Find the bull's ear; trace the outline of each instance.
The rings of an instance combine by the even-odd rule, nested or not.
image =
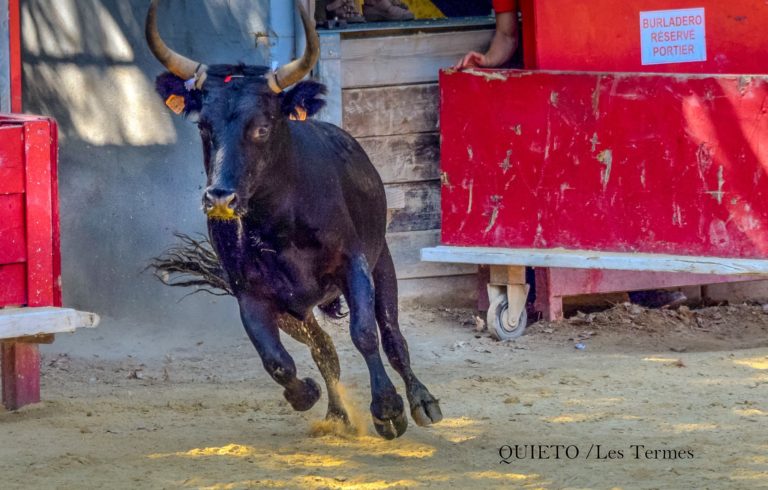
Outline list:
[[[321,97],[327,93],[326,87],[322,84],[312,81],[302,81],[289,91],[283,95],[282,106],[282,110],[285,115],[295,119],[302,120],[315,115],[325,106],[326,102]]]
[[[202,107],[202,92],[196,89],[188,90],[185,85],[185,81],[169,72],[157,76],[155,87],[157,92],[165,102],[166,106],[176,114],[194,118],[198,114]]]

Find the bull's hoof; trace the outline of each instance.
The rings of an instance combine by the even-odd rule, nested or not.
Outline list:
[[[311,378],[306,378],[298,383],[297,387],[285,390],[284,395],[287,400],[295,411],[306,411],[312,408],[320,398],[321,392],[320,386]]]
[[[404,412],[391,419],[379,419],[373,417],[374,426],[378,434],[384,439],[391,440],[401,436],[406,432],[408,424],[408,419]]]
[[[406,432],[408,424],[408,420],[404,410],[402,398],[396,392],[384,397],[371,405],[371,411],[375,429],[380,436],[388,440],[391,440],[401,436]]]
[[[430,398],[421,400],[410,407],[412,416],[417,425],[424,427],[440,422],[443,418],[443,416],[437,399],[429,395]]]

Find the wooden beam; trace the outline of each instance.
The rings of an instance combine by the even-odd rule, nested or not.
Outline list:
[[[97,314],[61,308],[49,308],[30,308],[4,309],[0,310],[0,339],[11,339],[48,334],[65,333],[70,333],[79,328],[93,328],[97,326],[100,320]]]
[[[439,33],[421,33],[399,36],[367,37],[341,40],[342,65],[342,87],[347,88],[367,86],[398,85],[417,83],[436,82],[441,68],[452,66],[465,54],[470,50],[485,51],[490,43],[494,29]]]
[[[26,405],[40,402],[40,358],[38,345],[30,343],[8,342],[0,342],[0,374],[2,378],[2,402],[8,410],[16,410]]]
[[[437,84],[427,84],[347,90],[342,91],[343,127],[356,138],[372,136],[377,137],[418,133],[434,132],[438,131],[439,105],[439,92]]]
[[[398,232],[432,230],[440,227],[440,181],[427,181],[423,182],[389,185],[385,186],[389,193],[400,191],[404,192],[404,206],[391,212],[391,222],[388,228],[388,232]]]
[[[755,275],[768,274],[768,260],[666,255],[639,253],[635,254],[557,249],[521,249],[481,247],[440,246],[422,249],[421,257],[424,261],[494,265],[516,265],[538,267],[562,267],[584,269],[603,269],[645,271],[680,272],[702,274],[737,275]]]
[[[385,184],[410,182],[441,179],[439,165],[440,153],[439,134],[435,132],[393,136],[359,138],[358,141],[366,152],[379,173]]]

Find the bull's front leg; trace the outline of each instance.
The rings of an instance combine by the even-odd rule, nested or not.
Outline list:
[[[285,388],[284,395],[286,399],[296,411],[307,411],[320,399],[321,390],[318,384],[309,377],[303,380],[297,379],[295,363],[280,341],[277,320],[278,316],[271,304],[261,299],[248,295],[239,295],[238,300],[243,324],[250,339],[261,357],[265,369],[277,383]]]
[[[387,439],[393,439],[405,433],[408,423],[404,410],[403,401],[386,372],[379,352],[379,340],[375,316],[373,279],[366,259],[361,255],[352,258],[347,266],[347,284],[344,292],[350,307],[350,326],[353,343],[363,356],[369,371],[372,396],[371,411],[375,428],[380,435]]]

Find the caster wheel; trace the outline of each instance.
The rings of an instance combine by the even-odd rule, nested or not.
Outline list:
[[[514,324],[509,317],[508,299],[506,295],[502,294],[497,296],[491,303],[487,315],[487,326],[492,336],[498,340],[502,341],[515,339],[523,335],[527,325],[527,313],[524,308]]]

